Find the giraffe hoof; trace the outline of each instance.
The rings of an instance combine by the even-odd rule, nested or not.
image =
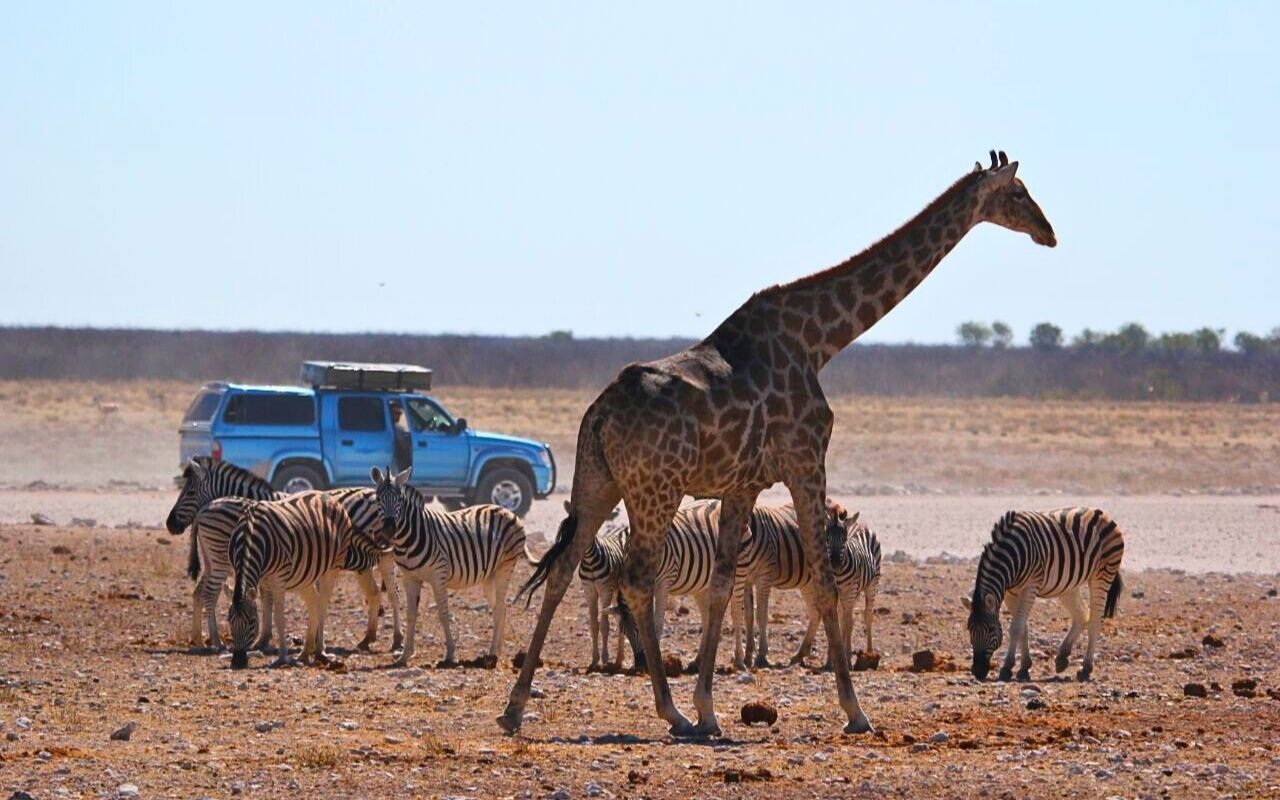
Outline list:
[[[713,718],[708,721],[698,723],[694,728],[694,735],[700,737],[718,737],[722,735],[722,731],[716,719]]]
[[[394,652],[403,650],[403,636],[398,634],[393,637],[391,649]]]
[[[860,713],[855,719],[846,724],[843,730],[844,734],[861,734],[874,732],[874,729],[865,713]]]
[[[1016,676],[1016,682],[1028,682],[1031,680],[1029,672],[1029,669],[1023,669],[1018,672]]]
[[[1068,656],[1064,654],[1059,654],[1055,659],[1055,669],[1058,674],[1064,671],[1068,668],[1069,662]]]
[[[370,652],[373,639],[367,637],[357,644],[355,649],[360,652],[364,652],[365,653]]]
[[[509,708],[503,714],[495,718],[495,720],[499,726],[507,735],[513,735],[520,729],[522,721],[522,712]]]
[[[674,737],[682,737],[684,738],[698,736],[697,729],[689,720],[679,716],[678,721],[672,724],[669,730],[669,734]]]
[[[1091,678],[1091,669],[1083,668],[1077,672],[1077,680],[1081,682],[1088,682]]]

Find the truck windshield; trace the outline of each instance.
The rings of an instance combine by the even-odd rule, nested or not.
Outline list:
[[[211,421],[217,409],[222,393],[211,391],[205,391],[198,394],[189,407],[183,418],[183,423],[198,423]]]
[[[453,430],[454,421],[445,411],[431,401],[421,398],[408,398],[406,402],[410,424],[415,432],[448,432]]]

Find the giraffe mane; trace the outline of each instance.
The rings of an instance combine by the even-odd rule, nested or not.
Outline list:
[[[804,288],[823,283],[838,274],[862,266],[871,260],[871,254],[888,242],[900,236],[920,220],[928,216],[953,199],[957,193],[966,188],[986,172],[970,171],[960,178],[928,204],[919,212],[893,231],[844,261],[825,269],[786,283],[776,284],[757,293],[759,295]]]

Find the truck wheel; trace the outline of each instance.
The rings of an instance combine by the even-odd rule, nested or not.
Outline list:
[[[486,472],[477,486],[474,496],[476,503],[490,503],[504,507],[522,517],[527,513],[531,506],[533,498],[533,487],[529,479],[520,471],[509,468],[498,468]]]
[[[288,494],[292,494],[316,490],[325,489],[325,482],[322,476],[313,468],[305,465],[296,464],[287,466],[277,471],[272,482],[273,487],[278,491]]]

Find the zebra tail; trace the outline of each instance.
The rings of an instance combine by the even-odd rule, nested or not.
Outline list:
[[[200,572],[200,558],[198,546],[198,525],[192,524],[191,529],[187,573],[188,577],[193,581],[198,579]]]
[[[1121,575],[1118,571],[1109,588],[1104,609],[1104,618],[1114,618],[1118,602],[1121,593],[1123,589],[1123,583]]]
[[[576,534],[578,520],[576,512],[570,512],[559,527],[556,540],[540,560],[536,561],[533,574],[521,587],[515,597],[517,603],[523,595],[525,599],[525,608],[529,607],[532,601],[532,593],[546,582],[556,561],[560,559],[569,548]]]
[[[633,667],[639,671],[647,670],[647,663],[639,637],[639,631],[635,619],[626,602],[621,589],[616,594],[615,605],[611,610],[617,613],[620,628],[627,639],[632,651]]]

